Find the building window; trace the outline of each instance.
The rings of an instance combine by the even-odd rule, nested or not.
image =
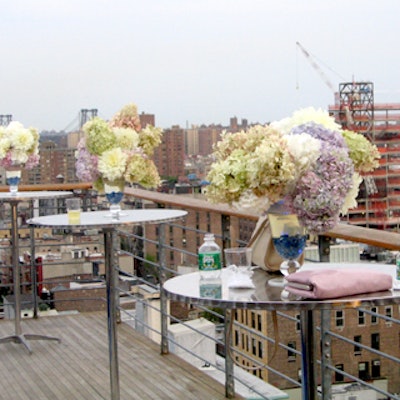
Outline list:
[[[361,347],[356,344],[354,346],[354,355],[361,355]],[[359,343],[361,343],[362,338],[361,335],[356,335],[358,336],[354,336],[354,342]]]
[[[385,316],[389,318],[392,318],[393,315],[392,310],[392,306],[386,306],[385,309]],[[392,321],[387,320],[386,322],[386,326],[387,325],[391,326],[392,325]]]
[[[256,317],[255,312],[251,312],[251,327],[254,328],[256,327]]]
[[[298,333],[300,330],[300,314],[296,314],[295,316],[296,320],[296,323],[295,328]]]
[[[358,377],[363,380],[368,380],[369,378],[369,363],[367,362],[360,362],[358,365]]]
[[[256,339],[252,338],[251,341],[252,339],[252,353],[255,357],[257,354],[257,348]]]
[[[371,315],[371,325],[374,325],[378,323],[378,319],[376,315]],[[378,311],[377,307],[372,307],[371,310],[371,312],[375,313],[379,312]]]
[[[258,331],[261,331],[262,329],[262,318],[261,314],[258,313],[257,316],[257,327]]]
[[[371,334],[371,347],[376,350],[379,350],[380,348],[380,334],[378,333],[375,333]]]
[[[358,325],[361,326],[365,325],[365,312],[364,312],[360,310],[358,310]]]
[[[344,380],[344,375],[337,371],[335,371],[335,381],[338,382],[343,382]],[[343,371],[344,369],[344,368],[343,364],[338,364],[334,366],[338,370]]]
[[[235,346],[239,345],[240,335],[239,336],[239,331],[237,330],[235,330],[234,335],[235,339],[234,340]]]
[[[380,376],[380,360],[374,360],[372,361],[371,376],[373,378],[379,378]]]
[[[296,342],[292,341],[287,343],[289,348],[288,351],[288,362],[291,362],[296,361],[296,353],[290,349],[296,350]]]
[[[344,325],[344,311],[342,310],[337,310],[335,313],[335,323],[336,327],[343,327]]]
[[[258,356],[261,360],[263,357],[263,345],[261,341],[258,341]]]

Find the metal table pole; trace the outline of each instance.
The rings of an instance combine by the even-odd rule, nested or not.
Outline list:
[[[301,363],[302,367],[301,371],[302,375],[302,400],[314,400],[317,398],[315,372],[314,364],[315,356],[315,346],[313,334],[314,334],[313,329],[314,329],[313,322],[313,311],[309,310],[302,310],[300,313],[301,346]]]
[[[111,400],[120,400],[118,361],[117,330],[116,327],[117,323],[116,304],[116,281],[117,277],[115,273],[113,251],[113,244],[114,228],[103,228],[104,237],[105,259],[106,280],[107,300],[107,313],[108,335],[109,357],[110,380],[111,392]]]

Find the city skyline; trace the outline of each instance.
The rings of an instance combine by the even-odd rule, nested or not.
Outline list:
[[[76,126],[80,108],[97,108],[101,118],[108,119],[124,105],[133,101],[141,112],[156,114],[156,125],[165,128],[174,125],[186,126],[215,123],[227,124],[231,116],[246,117],[249,123],[273,121],[283,118],[299,108],[311,106],[327,109],[334,101],[334,94],[295,43],[301,43],[334,87],[345,81],[370,81],[374,83],[376,102],[400,102],[398,71],[400,67],[400,54],[395,51],[400,30],[397,20],[400,10],[400,3],[395,0],[384,0],[378,3],[371,0],[349,2],[342,0],[331,2],[283,0],[266,2],[261,0],[153,0],[149,2],[134,0],[85,0],[79,2],[75,0],[16,0],[2,4],[3,23],[0,28],[3,62],[0,66],[0,83],[2,90],[0,101],[0,114],[8,114],[25,125],[48,131],[61,131]]]

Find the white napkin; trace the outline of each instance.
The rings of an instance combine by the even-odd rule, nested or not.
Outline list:
[[[248,269],[240,268],[234,265],[232,265],[226,268],[227,280],[227,285],[229,288],[244,289],[254,289],[255,287],[254,283],[253,283],[251,278],[253,274],[253,271]]]

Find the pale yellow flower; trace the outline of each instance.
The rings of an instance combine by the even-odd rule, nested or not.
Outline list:
[[[154,188],[160,185],[161,181],[156,168],[152,160],[145,158],[139,154],[134,154],[130,159],[128,163],[125,175],[126,182],[135,183],[141,185],[147,188]]]
[[[104,153],[99,156],[98,163],[98,169],[105,179],[112,181],[122,178],[124,174],[128,158],[127,154],[122,151],[121,148],[115,148],[104,152]]]
[[[116,146],[117,146],[127,151],[132,150],[138,147],[139,143],[139,137],[138,133],[134,130],[130,128],[123,128],[117,127],[112,129],[114,133],[116,138]]]

